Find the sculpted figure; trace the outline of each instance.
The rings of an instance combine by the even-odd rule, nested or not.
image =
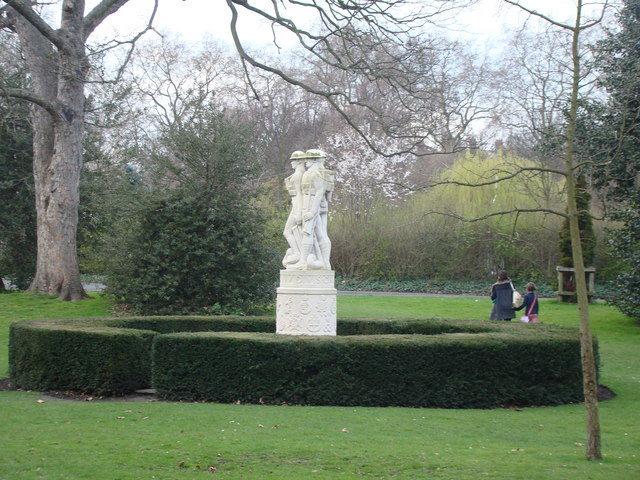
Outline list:
[[[302,224],[303,220],[302,199],[302,178],[305,171],[305,152],[297,151],[290,156],[291,165],[294,169],[294,173],[285,179],[285,186],[291,198],[291,210],[285,225],[283,233],[289,245],[289,247],[282,261],[284,267],[287,268],[300,260],[302,247]]]
[[[298,262],[290,267],[298,270],[314,269],[322,269],[331,270],[330,260],[331,242],[327,234],[327,223],[328,205],[331,200],[335,176],[334,172],[324,168],[325,154],[317,150],[310,150],[305,153],[307,170],[302,177],[301,185],[302,193],[302,209],[303,213],[301,251],[301,256]]]

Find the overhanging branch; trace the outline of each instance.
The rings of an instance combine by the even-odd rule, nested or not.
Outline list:
[[[4,2],[21,16],[54,45],[60,50],[64,50],[66,46],[66,43],[56,30],[53,29],[38,13],[34,11],[30,3],[24,0],[1,0]]]
[[[20,99],[28,101],[41,107],[51,114],[54,117],[63,118],[57,104],[49,101],[30,90],[17,88],[8,88],[0,87],[0,95],[7,97]]]
[[[84,17],[84,39],[86,40],[96,28],[99,25],[110,15],[119,10],[122,6],[128,2],[128,0],[103,0],[98,4]],[[157,8],[157,0],[155,1],[154,15]]]
[[[566,172],[559,170],[543,167],[521,167],[511,173],[506,174],[488,181],[474,183],[470,182],[465,182],[454,180],[442,180],[431,183],[425,186],[424,188],[430,188],[443,185],[452,185],[468,187],[479,187],[497,184],[508,180],[513,179],[526,172],[551,173],[566,176]]]
[[[419,150],[425,138],[419,131],[409,135],[400,135],[392,131],[392,126],[384,124],[384,112],[365,100],[351,96],[343,89],[336,89],[332,83],[323,86],[307,81],[282,69],[271,66],[246,50],[242,44],[237,30],[240,8],[265,19],[274,27],[279,26],[296,36],[300,45],[325,66],[348,75],[354,75],[374,88],[386,87],[394,96],[394,100],[387,99],[387,103],[396,101],[405,105],[403,95],[415,94],[412,88],[420,72],[416,72],[416,65],[411,60],[419,49],[419,45],[412,36],[416,32],[411,28],[423,24],[436,14],[424,15],[420,11],[414,14],[409,8],[420,4],[409,0],[362,2],[351,0],[328,0],[324,3],[313,0],[290,0],[286,2],[271,0],[271,12],[250,5],[244,0],[226,0],[231,13],[230,28],[233,40],[252,88],[248,65],[275,75],[284,81],[309,93],[324,98],[345,122],[361,137],[371,150],[385,157],[409,153],[421,156],[428,153]],[[387,152],[373,142],[354,120],[350,107],[359,107],[368,110],[370,119],[380,121],[389,136],[404,142],[401,151]],[[321,33],[301,28],[290,19],[283,16],[280,7],[287,3],[313,10],[319,18]],[[446,2],[449,9],[456,2]]]
[[[523,213],[545,213],[560,216],[566,218],[567,214],[553,209],[535,208],[526,209],[524,208],[516,208],[508,210],[494,212],[477,217],[469,218],[450,211],[438,211],[432,210],[425,212],[425,215],[440,215],[449,217],[467,223],[474,223],[486,220],[490,218],[501,216],[512,215],[514,214],[519,215]]]
[[[506,3],[521,9],[531,15],[535,16],[544,20],[558,27],[568,30],[572,30],[575,28],[570,25],[556,21],[550,17],[541,13],[537,11],[526,7],[521,4],[517,1],[513,0],[502,0]]]
[[[337,90],[331,91],[325,91],[314,88],[305,83],[295,79],[279,69],[274,68],[256,60],[245,50],[240,40],[237,28],[238,13],[233,0],[227,0],[227,3],[232,13],[232,18],[230,26],[233,40],[236,48],[243,62],[246,62],[255,67],[274,74],[281,78],[288,83],[303,89],[308,92],[325,98],[332,106],[365,141],[370,148],[380,154],[385,155],[387,154],[378,150],[370,141],[364,133],[350,118],[347,113],[342,110],[334,98],[340,96],[344,96],[342,92]]]

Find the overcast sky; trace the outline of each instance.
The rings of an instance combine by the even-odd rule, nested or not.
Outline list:
[[[222,0],[161,0],[154,24],[160,31],[181,36],[186,42],[197,41],[209,36],[224,42],[231,43],[229,29],[230,15],[228,9]],[[506,4],[500,0],[481,0],[472,8],[460,11],[447,22],[447,26],[454,34],[480,44],[499,42],[507,27],[515,27],[523,24],[528,16],[517,8]],[[105,35],[114,28],[123,33],[135,31],[146,23],[153,5],[153,0],[130,0],[98,33]],[[571,21],[575,15],[575,0],[522,0],[523,4],[562,21]],[[241,34],[243,42],[255,46],[271,43],[271,31],[268,25],[258,23],[254,21],[241,24]],[[291,18],[300,18],[295,12],[289,11]],[[287,45],[287,38],[281,38],[282,45]],[[251,2],[257,5],[263,0]]]

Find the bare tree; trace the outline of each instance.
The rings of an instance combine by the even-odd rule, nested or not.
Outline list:
[[[589,315],[589,301],[579,224],[579,217],[582,212],[578,211],[576,200],[577,196],[576,178],[578,177],[576,170],[581,167],[575,163],[575,147],[578,106],[584,78],[583,63],[583,52],[581,48],[581,36],[584,31],[600,24],[606,11],[607,1],[603,2],[602,7],[597,17],[585,21],[583,15],[584,0],[576,0],[575,22],[571,24],[559,22],[548,16],[526,7],[514,0],[503,0],[507,3],[514,5],[532,15],[570,34],[571,63],[568,67],[571,77],[564,147],[564,172],[566,176],[567,210],[570,232],[580,324],[580,330],[584,394],[587,418],[587,438],[586,455],[589,460],[602,459],[600,426],[597,391],[598,387],[592,336]]]
[[[423,74],[416,66],[415,55],[419,54],[425,25],[432,23],[441,15],[475,0],[463,0],[423,2],[420,9],[415,11],[416,3],[409,1],[385,1],[369,2],[335,0],[298,4],[317,12],[318,27],[313,29],[302,28],[286,15],[286,10],[278,8],[274,1],[272,11],[261,10],[238,1],[226,0],[232,14],[231,30],[235,45],[243,61],[249,66],[273,73],[291,84],[324,98],[351,128],[358,132],[373,150],[388,156],[422,149],[425,133],[410,123],[404,122],[399,130],[397,119],[388,115],[375,104],[372,87],[363,90],[356,86],[362,83],[379,88],[387,103],[405,106],[402,98],[414,92],[417,79]],[[275,38],[282,31],[295,35],[310,65],[323,65],[325,82],[309,77],[302,78],[283,68],[274,67],[244,46],[237,30],[241,5],[247,7],[244,13],[256,14],[272,24]],[[369,120],[367,124],[378,123],[379,127],[368,131],[383,130],[387,135],[404,139],[406,145],[401,152],[386,152],[361,130],[362,122],[354,121],[353,111],[363,108]],[[357,88],[344,88],[345,82]]]
[[[515,213],[519,215],[529,212],[545,212],[565,217],[569,221],[573,262],[575,270],[576,291],[580,321],[580,335],[584,398],[587,415],[587,440],[586,457],[590,460],[601,459],[601,442],[597,392],[598,388],[592,337],[589,318],[589,302],[578,217],[585,212],[579,212],[576,201],[577,193],[576,179],[582,166],[575,161],[575,149],[577,112],[585,77],[583,69],[584,51],[581,47],[582,32],[601,24],[608,2],[602,2],[602,8],[596,17],[586,20],[583,14],[583,0],[576,0],[575,19],[573,23],[563,23],[524,5],[524,2],[515,0],[502,0],[521,9],[530,15],[550,24],[564,32],[566,36],[564,45],[569,51],[569,63],[565,66],[569,83],[566,92],[568,97],[565,102],[566,121],[563,126],[562,140],[563,146],[562,164],[556,168],[548,166],[536,166],[490,171],[485,176],[486,180],[471,184],[463,182],[446,182],[468,187],[498,184],[508,179],[530,175],[553,173],[565,177],[566,203],[566,212],[542,208],[525,209],[519,208],[490,213],[479,218],[457,218],[468,221],[478,221],[496,216]]]
[[[256,130],[256,135],[260,140],[261,161],[264,167],[261,182],[274,183],[275,205],[287,208],[288,199],[283,198],[282,179],[290,173],[289,155],[296,150],[305,150],[313,146],[319,147],[333,125],[330,108],[322,98],[298,88],[286,82],[281,78],[269,72],[259,71],[251,71],[251,84],[247,82],[240,82],[235,96],[238,103],[237,109],[242,110],[248,121],[252,121]],[[293,58],[286,58],[286,62],[294,62]],[[253,96],[258,91],[258,102]],[[296,76],[303,77],[305,72],[301,72]]]
[[[133,94],[153,111],[147,120],[150,128],[156,129],[169,128],[196,121],[215,101],[221,105],[229,94],[230,87],[241,78],[241,73],[235,73],[229,53],[222,47],[214,42],[208,41],[195,46],[191,46],[164,36],[156,42],[139,45],[136,53],[132,58],[129,69],[130,82],[135,90]]]
[[[429,42],[423,42],[419,53],[412,58],[420,75],[415,84],[409,92],[406,102],[413,113],[410,119],[412,123],[419,125],[423,132],[425,146],[432,151],[449,153],[458,152],[470,146],[472,134],[471,127],[475,124],[488,121],[495,117],[502,100],[502,91],[499,87],[501,79],[499,69],[492,66],[489,61],[473,51],[470,45],[441,38],[432,37]]]
[[[519,148],[521,153],[531,158],[539,158],[540,154],[536,150],[563,121],[571,86],[570,53],[566,48],[565,34],[550,27],[541,32],[531,33],[525,30],[518,31],[510,42],[509,57],[504,60],[506,73],[505,92],[505,100],[508,106],[502,115],[501,124],[507,127],[511,133],[508,144],[510,148]]]

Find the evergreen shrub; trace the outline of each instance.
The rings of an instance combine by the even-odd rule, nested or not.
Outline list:
[[[149,374],[151,366],[151,345],[155,333],[150,331],[110,327],[106,321],[90,319],[34,320],[18,322],[11,325],[9,343],[9,373],[13,384],[20,388],[48,391],[74,391],[101,395],[120,394],[149,386]]]
[[[90,320],[44,320],[19,322],[11,326],[10,351],[10,371],[13,383],[19,387],[40,390],[73,390],[97,394],[121,393],[152,385],[160,398],[172,400],[323,405],[400,406],[454,408],[486,408],[504,405],[551,405],[580,401],[582,397],[582,380],[579,339],[576,329],[554,326],[439,319],[421,320],[404,319],[396,320],[352,319],[338,321],[338,337],[301,337],[276,335],[274,317],[142,317]]]
[[[107,289],[118,299],[130,305],[137,312],[165,315],[172,314],[203,314],[233,313],[237,310],[246,313],[254,313],[271,305],[277,280],[277,265],[260,228],[259,213],[246,201],[214,197],[208,192],[195,195],[187,192],[180,191],[160,195],[142,209],[139,227],[131,232],[124,249],[115,254],[108,264]]]

